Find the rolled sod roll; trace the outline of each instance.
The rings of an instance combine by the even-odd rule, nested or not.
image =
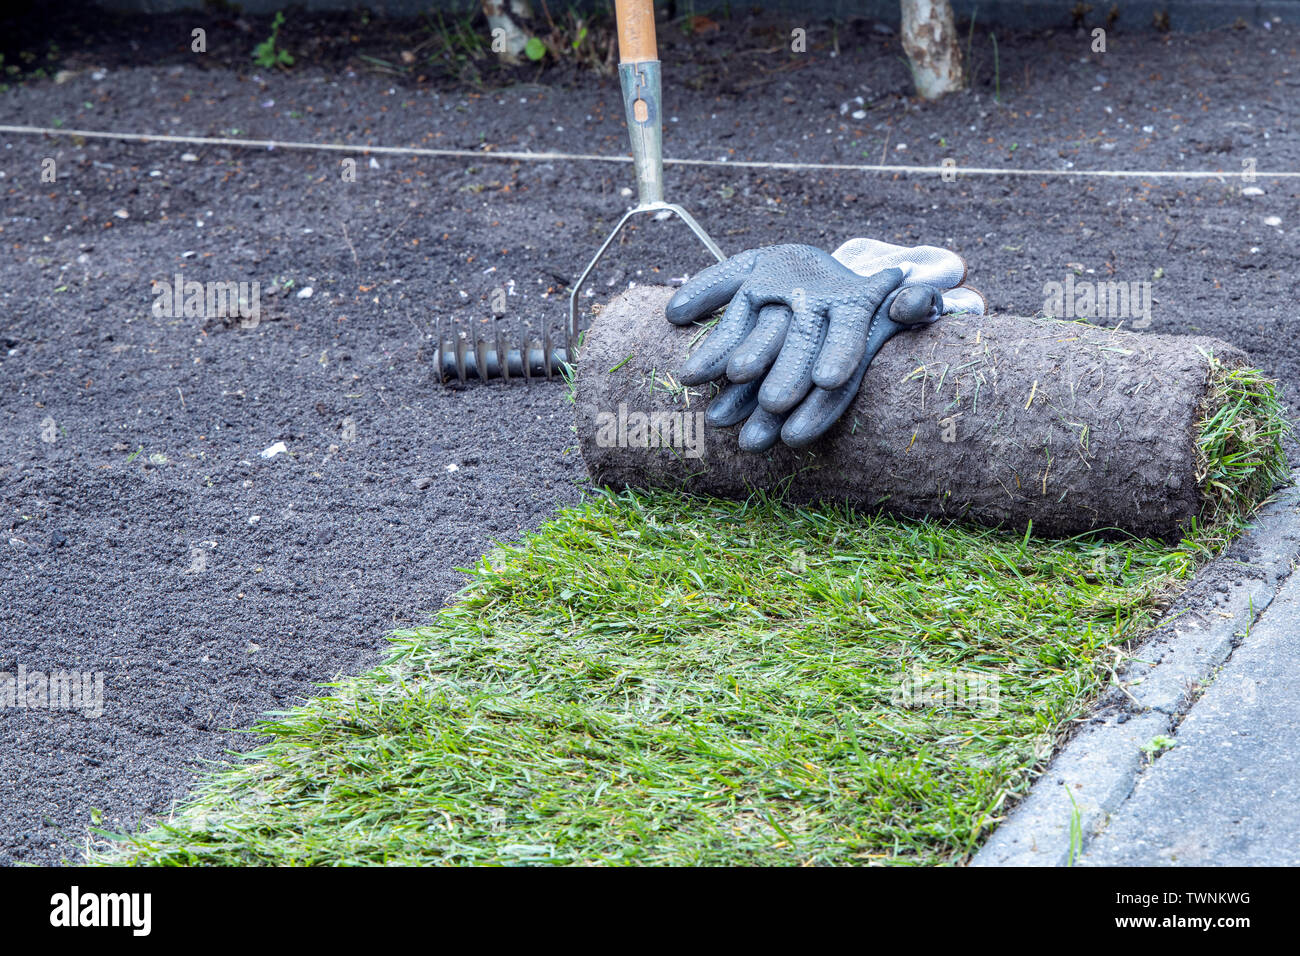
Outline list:
[[[1182,534],[1205,503],[1197,472],[1198,423],[1205,413],[1214,364],[1230,368],[1245,364],[1245,353],[1223,341],[1202,337],[1128,333],[1069,322],[996,316],[949,316],[919,330],[899,332],[877,355],[852,406],[821,440],[798,453],[781,443],[762,455],[740,452],[736,429],[705,426],[704,415],[718,386],[682,387],[672,375],[704,337],[700,326],[674,327],[663,316],[672,288],[642,285],[620,294],[600,311],[583,340],[576,373],[576,425],[582,454],[594,482],[611,487],[656,488],[741,498],[763,489],[796,503],[833,502],[914,517],[957,518],[1058,536],[1107,529],[1166,539]]]

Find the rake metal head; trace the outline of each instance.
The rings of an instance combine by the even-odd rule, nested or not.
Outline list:
[[[517,333],[506,332],[502,318],[493,318],[490,329],[483,328],[482,324],[466,323],[440,317],[437,321],[434,366],[440,382],[447,383],[455,381],[463,384],[473,379],[484,381],[491,379],[520,379],[527,383],[536,378],[550,379],[557,376],[568,359],[565,349],[554,344],[550,329],[544,326],[539,339],[522,319],[517,323]]]
[[[456,319],[438,319],[435,364],[441,382],[521,378],[527,382],[535,378],[550,379],[559,374],[562,366],[576,364],[584,325],[578,302],[581,292],[592,272],[630,220],[636,215],[670,213],[680,218],[719,262],[725,258],[721,250],[692,216],[679,205],[658,201],[640,203],[626,212],[587,265],[571,289],[563,346],[554,344],[549,327],[544,327],[539,341],[522,319],[517,324],[518,333],[512,336],[504,332],[501,318],[493,318],[490,333],[474,323],[468,328]]]
[[[582,331],[578,299],[586,280],[629,221],[638,214],[673,214],[682,220],[719,262],[726,257],[695,219],[681,206],[664,201],[662,146],[661,69],[657,54],[653,6],[650,0],[618,0],[616,7],[620,55],[619,76],[637,181],[638,203],[625,213],[571,288],[563,349],[553,346],[548,330],[537,344],[523,333],[513,346],[505,341],[498,327],[489,341],[475,333],[467,337],[453,329],[451,338],[444,337],[440,321],[435,361],[441,381],[520,377],[551,377],[564,366],[576,364]]]

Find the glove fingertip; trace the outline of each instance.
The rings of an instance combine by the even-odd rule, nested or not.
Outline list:
[[[750,418],[757,409],[757,384],[731,384],[722,390],[711,402],[706,413],[706,423],[716,428],[722,428],[734,426]]]
[[[813,393],[784,423],[781,430],[781,440],[789,447],[799,449],[809,446],[818,440],[834,425],[842,411],[830,393],[822,391]]]
[[[770,387],[770,375],[769,381],[765,381],[759,395],[759,401],[760,407],[771,414],[778,415],[788,413],[797,403],[800,397],[793,394],[787,386],[781,385]]]
[[[795,449],[801,449],[810,445],[826,431],[829,425],[822,427],[817,425],[811,426],[804,425],[801,420],[792,417],[783,426],[780,433],[781,440],[789,447]]]
[[[704,385],[713,380],[713,377],[708,374],[708,370],[694,369],[683,366],[676,374],[676,378],[681,385],[691,387]]]
[[[665,316],[668,321],[676,325],[686,325],[697,319],[702,314],[701,297],[688,295],[684,295],[680,289],[669,301],[665,307]]]
[[[753,361],[754,357],[749,355],[742,355],[738,352],[732,355],[727,364],[726,374],[729,381],[740,383],[751,382],[762,374],[766,369]]]
[[[856,364],[850,365],[841,361],[819,361],[812,372],[812,381],[815,386],[828,390],[836,389],[847,383],[855,370]]]
[[[741,430],[738,439],[738,443],[741,450],[750,453],[759,453],[767,451],[775,445],[780,435],[780,429],[765,419],[760,419],[757,415],[752,417]]]
[[[675,376],[682,385],[691,386],[703,385],[718,377],[714,372],[714,364],[708,355],[706,342],[706,347],[688,357],[676,371]]]

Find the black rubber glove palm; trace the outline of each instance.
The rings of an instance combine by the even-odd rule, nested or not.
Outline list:
[[[748,419],[740,435],[740,447],[747,451],[765,451],[780,437],[791,447],[805,447],[829,429],[851,402],[873,357],[891,336],[908,325],[936,320],[941,310],[940,290],[924,284],[899,290],[906,276],[900,268],[888,268],[862,277],[822,250],[807,245],[783,245],[746,251],[702,271],[687,282],[666,305],[666,316],[682,326],[728,304],[716,327],[677,373],[682,384],[699,385],[725,375],[732,383],[710,405],[708,423],[722,428]]]

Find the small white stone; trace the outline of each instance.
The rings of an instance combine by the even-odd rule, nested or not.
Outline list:
[[[1277,216],[1269,216],[1264,219],[1264,224],[1268,226],[1275,227],[1281,226],[1282,222],[1281,218]]]
[[[1265,194],[1264,190],[1256,186],[1248,186],[1242,188],[1241,192],[1243,196],[1249,196],[1253,197],[1257,196],[1261,196]]]
[[[453,463],[449,463],[451,464],[446,465],[446,470],[449,472],[456,472],[459,466]]]
[[[312,286],[306,286],[297,293],[297,297],[301,299],[306,299],[312,297],[314,290]]]
[[[182,154],[181,159],[184,162],[197,162],[199,157],[195,154],[188,152]]]
[[[117,218],[126,219],[130,219],[129,214],[127,210],[123,209],[117,209],[114,214]]]
[[[260,455],[263,459],[270,459],[281,453],[287,452],[287,445],[282,441],[278,441],[273,444],[261,452]]]

